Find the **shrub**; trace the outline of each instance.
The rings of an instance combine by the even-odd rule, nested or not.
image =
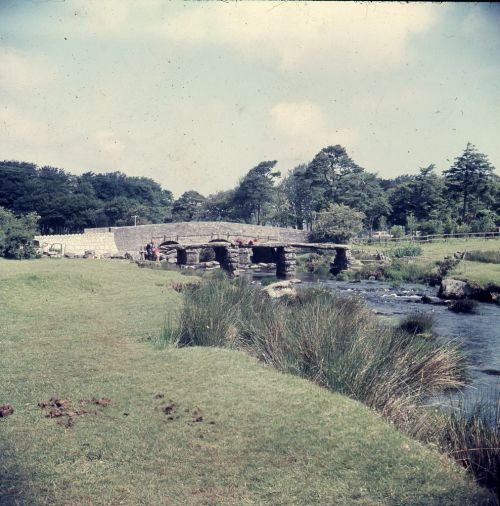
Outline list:
[[[408,282],[426,282],[431,277],[432,269],[430,266],[407,262],[400,260],[396,260],[392,264],[382,267],[381,273],[383,278],[397,283]]]
[[[332,242],[345,243],[357,235],[363,229],[363,224],[364,214],[344,205],[330,204],[327,210],[319,213],[314,223],[312,232],[310,234],[310,239],[314,242]]]
[[[419,224],[419,229],[422,235],[436,235],[443,234],[445,230],[445,227],[442,221],[434,219],[432,220],[424,221]]]
[[[33,240],[37,230],[37,222],[39,217],[34,213],[19,216],[0,206],[0,255],[6,258],[19,259],[35,258],[35,252]]]
[[[395,225],[390,228],[390,233],[393,237],[398,238],[403,237],[405,234],[405,227],[400,225]]]

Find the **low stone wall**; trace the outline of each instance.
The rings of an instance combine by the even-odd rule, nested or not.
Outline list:
[[[299,230],[276,227],[252,225],[241,223],[219,222],[181,222],[177,223],[156,224],[133,226],[85,229],[85,233],[114,233],[116,245],[120,252],[136,252],[142,249],[155,236],[159,242],[163,242],[164,238],[187,245],[191,243],[202,242],[208,242],[214,239],[225,239],[234,240],[239,237],[256,238],[262,241],[269,240],[278,240],[294,242],[307,242],[307,232]]]
[[[72,234],[58,235],[41,235],[34,238],[42,249],[47,250],[54,245],[62,245],[62,254],[71,253],[78,255],[83,255],[85,251],[92,250],[98,256],[109,254],[113,255],[118,253],[118,249],[115,242],[115,235],[111,232],[97,232],[95,233]]]

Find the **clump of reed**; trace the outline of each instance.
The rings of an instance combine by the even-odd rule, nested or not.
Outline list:
[[[428,313],[417,312],[412,314],[407,315],[400,321],[399,326],[400,329],[407,332],[411,334],[429,334],[432,330],[434,323],[434,319],[432,315]]]
[[[474,313],[478,305],[476,301],[469,299],[458,299],[460,300],[453,301],[448,307],[449,310],[456,313],[464,313],[469,314]]]
[[[452,410],[445,419],[441,434],[441,447],[445,448],[446,452],[472,473],[479,483],[495,491],[500,500],[500,398],[497,398],[495,404],[479,401],[468,407],[463,404],[454,405]]]

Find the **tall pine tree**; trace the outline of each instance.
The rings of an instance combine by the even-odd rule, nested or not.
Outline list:
[[[493,167],[489,162],[486,155],[479,152],[474,145],[468,143],[464,152],[461,156],[457,157],[453,165],[447,170],[443,172],[445,179],[447,189],[450,195],[460,199],[461,213],[461,218],[463,222],[468,221],[470,210],[477,211],[481,206],[481,201],[487,192],[492,183],[492,179]]]

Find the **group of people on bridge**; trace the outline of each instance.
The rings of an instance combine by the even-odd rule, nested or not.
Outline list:
[[[155,261],[159,261],[160,259],[160,249],[153,240],[146,245],[145,250],[144,257],[145,255],[145,260]]]

